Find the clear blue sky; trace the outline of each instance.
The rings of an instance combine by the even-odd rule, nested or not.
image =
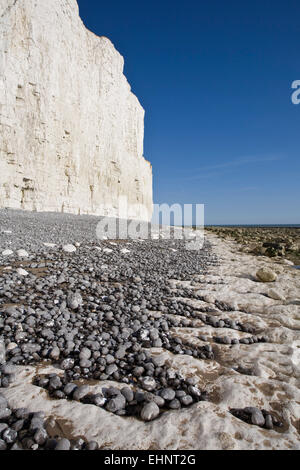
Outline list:
[[[80,14],[86,26],[96,34],[108,37],[125,59],[125,75],[146,111],[145,124],[145,156],[153,165],[154,187],[154,203],[205,203],[206,224],[255,223],[300,223],[300,167],[299,144],[300,106],[291,103],[291,83],[300,78],[300,2],[292,0],[285,1],[247,0],[243,1],[223,0],[189,0],[113,1],[79,0]]]

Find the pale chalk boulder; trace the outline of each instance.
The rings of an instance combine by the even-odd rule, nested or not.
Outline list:
[[[28,276],[29,273],[25,270],[22,268],[18,268],[16,272],[17,272],[18,275],[23,276]]]
[[[263,267],[256,272],[256,276],[259,281],[264,282],[273,282],[277,279],[277,275],[274,271],[267,267]]]
[[[71,253],[76,252],[76,248],[75,246],[71,244],[68,244],[63,246],[63,251],[67,253]]]
[[[30,255],[29,254],[26,250],[22,249],[18,250],[17,251],[17,256],[20,258],[26,258]]]
[[[104,248],[103,251],[103,252],[108,254],[113,252],[113,250],[108,248]]]
[[[7,249],[2,252],[2,256],[11,256],[13,253],[13,251],[9,249]]]

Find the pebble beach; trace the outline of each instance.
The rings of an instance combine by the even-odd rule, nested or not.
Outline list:
[[[200,250],[187,250],[184,241],[160,236],[159,229],[151,239],[121,240],[97,239],[96,228],[99,217],[0,210],[0,449],[57,450],[117,450],[180,449],[189,450],[300,449],[300,272],[285,251],[256,254],[243,248],[241,241],[209,229],[205,231],[205,242]]]

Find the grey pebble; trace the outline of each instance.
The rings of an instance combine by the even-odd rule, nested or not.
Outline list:
[[[152,402],[145,404],[141,411],[141,419],[144,421],[149,421],[153,420],[158,417],[160,412],[159,408],[157,404],[153,402]]]
[[[55,447],[55,450],[61,450],[63,451],[70,450],[71,444],[69,440],[64,438],[63,439],[59,439]]]
[[[72,398],[77,401],[79,401],[86,396],[89,392],[89,386],[85,385],[84,385],[77,387],[73,393]]]

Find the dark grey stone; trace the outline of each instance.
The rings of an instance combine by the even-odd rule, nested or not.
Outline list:
[[[141,411],[141,419],[144,421],[149,421],[153,420],[159,416],[160,412],[159,408],[157,404],[153,402],[152,402],[145,404]]]

